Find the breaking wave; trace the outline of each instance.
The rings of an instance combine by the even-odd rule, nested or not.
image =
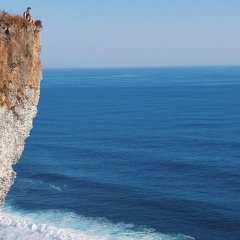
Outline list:
[[[143,227],[139,227],[132,224],[128,224],[122,223],[114,224],[103,218],[89,218],[70,212],[63,212],[55,210],[47,211],[43,211],[32,213],[19,211],[15,213],[11,206],[5,206],[0,212],[0,240],[9,240],[13,239],[24,240],[79,240],[131,240],[139,239],[148,240],[194,240],[194,238],[180,234],[175,235],[158,233],[153,229],[148,229]]]

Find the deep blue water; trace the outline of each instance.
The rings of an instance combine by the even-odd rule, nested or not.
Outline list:
[[[31,135],[27,140],[22,158],[14,168],[18,176],[6,200],[6,211],[25,214],[40,213],[56,226],[73,228],[78,231],[88,231],[86,221],[93,220],[106,227],[124,225],[118,229],[113,231],[105,239],[117,239],[117,232],[130,230],[134,232],[142,231],[150,237],[151,233],[164,233],[170,239],[187,239],[185,235],[201,240],[235,240],[240,239],[240,116],[240,67],[194,67],[188,68],[84,69],[45,69],[41,86],[41,96],[38,108],[38,114]],[[74,214],[73,218],[66,223],[61,220],[69,213]],[[79,220],[80,215],[85,221]]]

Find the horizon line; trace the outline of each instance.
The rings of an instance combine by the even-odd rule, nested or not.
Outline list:
[[[167,66],[119,66],[101,67],[43,67],[43,69],[131,69],[148,68],[208,68],[228,67],[240,67],[240,65],[183,65],[169,66],[165,65]]]

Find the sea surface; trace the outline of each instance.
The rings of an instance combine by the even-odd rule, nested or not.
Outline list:
[[[74,239],[131,240],[138,239],[159,240],[240,240],[240,67],[183,67],[178,68],[67,69],[44,69],[38,113],[30,136],[26,141],[25,149],[21,159],[14,169],[18,174],[13,186],[0,213],[0,240]]]

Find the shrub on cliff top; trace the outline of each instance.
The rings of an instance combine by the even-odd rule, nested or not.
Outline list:
[[[4,24],[11,25],[17,25],[19,27],[23,27],[29,25],[31,25],[29,21],[28,21],[22,17],[18,15],[15,15],[9,14],[5,12],[0,11],[0,22],[3,22]]]

